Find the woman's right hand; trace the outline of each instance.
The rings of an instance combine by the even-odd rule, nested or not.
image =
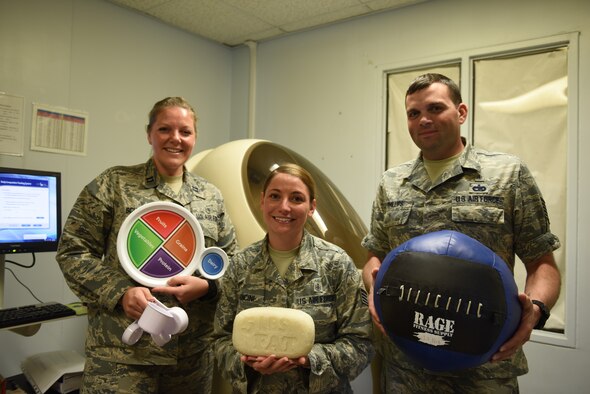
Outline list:
[[[148,302],[155,300],[155,297],[151,293],[149,289],[144,287],[130,287],[124,294],[121,300],[121,304],[126,315],[128,317],[133,320],[138,320],[147,306]]]

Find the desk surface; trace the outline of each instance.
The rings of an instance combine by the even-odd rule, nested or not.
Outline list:
[[[10,330],[21,335],[26,336],[31,336],[37,333],[42,323],[49,323],[62,320],[87,315],[87,307],[83,303],[79,302],[72,302],[74,303],[64,304],[74,310],[76,314],[70,316],[60,317],[52,319],[35,322],[27,323],[19,325],[7,327],[0,328],[0,330]]]
[[[31,394],[35,394],[34,390],[27,380],[23,374],[19,374],[6,378],[6,394],[19,393]],[[50,388],[45,394],[59,394],[59,392],[54,390]],[[72,394],[78,394],[79,392],[78,390],[70,392]]]

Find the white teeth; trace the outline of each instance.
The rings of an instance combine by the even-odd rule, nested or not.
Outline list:
[[[292,220],[290,218],[274,217],[275,220],[283,223],[288,223]]]

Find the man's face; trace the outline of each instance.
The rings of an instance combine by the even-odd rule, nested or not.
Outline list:
[[[411,137],[416,145],[421,149],[424,158],[430,160],[442,160],[460,153],[463,148],[460,136],[460,126],[467,118],[467,107],[463,102],[457,106],[451,100],[448,87],[441,83],[434,83],[427,88],[418,91],[406,97],[406,110],[408,127]]]

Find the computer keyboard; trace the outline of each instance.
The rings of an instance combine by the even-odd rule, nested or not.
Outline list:
[[[53,302],[42,303],[10,308],[0,309],[0,328],[6,328],[61,318],[76,315],[76,311],[64,304]]]

